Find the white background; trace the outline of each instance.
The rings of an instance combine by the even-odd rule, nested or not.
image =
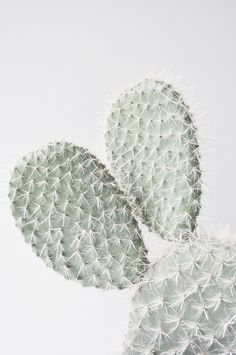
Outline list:
[[[236,173],[235,145],[236,119],[235,105],[236,57],[236,2],[232,0],[162,0],[106,0],[92,1],[52,0],[24,1],[0,0],[0,116],[1,120],[0,137],[0,285],[0,353],[6,355],[117,355],[121,353],[123,337],[127,327],[132,290],[105,292],[92,289],[84,289],[77,283],[67,281],[46,267],[32,252],[15,226],[9,211],[7,195],[10,172],[17,160],[24,154],[50,141],[61,139],[85,146],[105,161],[103,137],[100,131],[113,95],[150,73],[159,79],[159,70],[166,69],[174,79],[180,73],[183,77],[179,84],[185,94],[191,86],[196,96],[186,99],[187,103],[202,103],[194,108],[202,139],[203,170],[206,189],[201,221],[204,228],[216,228],[230,224],[232,232],[236,233],[236,195],[235,191]]]

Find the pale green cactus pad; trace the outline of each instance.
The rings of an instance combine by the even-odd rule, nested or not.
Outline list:
[[[181,96],[172,86],[160,81],[147,79],[137,85],[123,92],[113,104],[107,125],[106,141],[112,172],[119,184],[126,193],[134,198],[137,208],[137,213],[141,214],[143,222],[152,230],[157,232],[163,237],[176,237],[194,230],[200,207],[201,185],[201,174],[199,166],[199,148],[196,130],[190,113]]]
[[[227,243],[223,241],[200,239],[182,243],[172,244],[169,251],[164,257],[159,259],[151,266],[145,282],[138,290],[134,298],[128,335],[127,334],[123,355],[149,355],[158,354],[169,355],[224,354],[231,355],[236,354],[236,244]]]
[[[136,221],[131,215],[131,209],[123,194],[118,188],[114,180],[102,163],[85,149],[68,143],[60,143],[51,144],[25,157],[15,168],[10,181],[10,196],[12,212],[15,219],[24,236],[27,243],[31,245],[36,254],[42,258],[45,263],[69,279],[80,280],[84,286],[94,286],[102,288],[123,288],[139,281],[146,269],[146,251],[140,235],[140,231]]]

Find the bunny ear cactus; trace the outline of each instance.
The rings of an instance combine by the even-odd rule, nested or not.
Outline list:
[[[84,286],[93,286],[105,289],[113,287],[121,289],[139,281],[145,272],[146,268],[146,251],[140,235],[140,231],[137,222],[131,214],[131,208],[124,195],[118,188],[114,180],[102,163],[85,149],[68,143],[57,142],[49,145],[26,156],[15,168],[10,181],[10,196],[12,213],[28,244],[30,244],[37,255],[42,258],[47,265],[52,267],[68,279],[80,280]]]
[[[106,141],[112,170],[117,183],[102,163],[87,150],[69,143],[53,143],[28,155],[16,166],[10,181],[10,195],[12,213],[27,242],[46,263],[67,278],[80,280],[84,286],[121,289],[130,285],[140,283],[134,299],[129,328],[124,347],[123,355],[184,355],[209,354],[236,355],[236,242],[213,238],[201,238],[195,231],[200,210],[201,178],[197,132],[189,109],[178,92],[172,86],[160,81],[147,79],[122,93],[113,105],[107,124]],[[148,263],[146,251],[136,217],[140,217],[143,223],[166,239],[169,245],[164,254],[151,263],[146,275]]]
[[[142,222],[146,224],[150,230],[158,232],[164,238],[178,237],[193,231],[196,225],[196,221],[200,208],[201,186],[201,174],[199,164],[199,147],[197,139],[197,134],[189,108],[184,102],[180,94],[171,86],[164,82],[151,79],[147,79],[135,86],[123,92],[113,104],[107,124],[106,141],[108,153],[112,171],[119,184],[126,193],[135,199],[136,210],[142,217]]]
[[[232,355],[236,353],[236,244],[212,239],[202,238],[195,239],[194,235],[188,242],[171,243],[168,251],[164,257],[158,259],[150,268],[145,281],[139,288],[133,300],[133,309],[131,313],[129,330],[126,340],[123,355],[148,355],[157,354],[170,355],[223,354]]]

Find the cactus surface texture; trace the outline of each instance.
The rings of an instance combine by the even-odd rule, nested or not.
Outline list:
[[[84,286],[93,286],[103,288],[123,288],[139,281],[146,269],[146,252],[140,235],[140,231],[136,221],[132,216],[130,206],[122,193],[118,188],[114,180],[102,163],[85,149],[69,143],[58,142],[50,144],[43,148],[26,156],[15,168],[10,181],[10,195],[12,213],[27,242],[31,245],[36,254],[42,258],[47,265],[52,267],[67,278],[80,280]]]
[[[119,184],[126,193],[134,198],[137,209],[142,218],[142,222],[146,224],[150,230],[158,232],[162,237],[170,238],[179,236],[194,230],[196,225],[196,219],[199,213],[201,190],[201,174],[199,164],[199,148],[196,129],[193,123],[192,117],[180,94],[171,86],[161,81],[147,79],[135,86],[123,92],[113,104],[107,125],[106,140],[107,148],[112,171]]]
[[[123,355],[155,355],[159,354],[168,355],[224,354],[231,355],[236,354],[236,245],[217,240],[203,239],[194,240],[183,243],[172,244],[168,253],[151,265],[145,282],[139,288],[134,298],[129,329],[125,344],[125,349]]]

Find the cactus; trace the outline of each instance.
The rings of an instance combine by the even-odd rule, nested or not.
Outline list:
[[[201,178],[199,148],[196,129],[189,109],[178,92],[170,85],[160,81],[147,79],[132,88],[125,91],[113,105],[107,124],[106,141],[111,167],[117,183],[102,163],[85,149],[68,143],[54,143],[26,156],[14,170],[10,184],[10,194],[12,213],[27,242],[44,261],[67,278],[80,280],[84,286],[94,286],[102,288],[123,288],[133,284],[140,283],[133,300],[133,309],[130,316],[129,330],[126,337],[123,355],[155,355],[236,354],[236,244],[233,239],[201,237],[195,232],[200,207],[201,189]],[[146,251],[136,217],[148,226],[151,231],[157,232],[164,238],[169,239],[164,254],[149,264]]]
[[[187,355],[202,354],[232,354],[236,354],[236,242],[205,238],[192,239],[187,242],[172,242],[165,255],[157,259],[150,267],[145,281],[139,288],[133,300],[133,308],[128,335],[125,344],[125,349],[123,355],[141,355],[161,354],[166,355],[183,354]]]
[[[188,233],[193,231],[196,226],[196,221],[200,208],[201,184],[201,174],[199,166],[199,147],[196,135],[196,129],[193,123],[192,116],[179,93],[175,91],[173,87],[163,82],[147,79],[122,93],[114,103],[107,123],[106,142],[112,172],[119,184],[126,193],[135,199],[136,213],[140,214],[143,222],[148,226],[150,230],[158,232],[162,237],[167,238],[182,236],[184,232]]]
[[[118,188],[114,180],[102,163],[85,149],[68,143],[53,143],[26,156],[15,168],[10,181],[10,195],[12,213],[16,220],[18,226],[23,233],[26,242],[31,245],[37,256],[41,257],[47,265],[52,267],[66,278],[80,280],[84,286],[96,286],[104,289],[111,288],[123,288],[139,281],[146,269],[146,251],[140,235],[140,231],[137,222],[131,214],[131,208],[124,195]]]
[[[114,174],[128,195],[132,195],[142,214],[142,220],[152,229],[158,232],[162,237],[170,239],[168,248],[150,266],[145,279],[139,287],[133,299],[133,309],[130,316],[129,330],[125,341],[123,355],[150,355],[155,354],[172,355],[219,354],[236,355],[236,243],[232,239],[201,237],[193,232],[196,227],[196,220],[200,210],[201,182],[201,172],[199,166],[199,149],[195,128],[189,110],[178,93],[168,84],[152,80],[146,80],[123,94],[113,106],[108,122],[108,132],[106,137]]]

